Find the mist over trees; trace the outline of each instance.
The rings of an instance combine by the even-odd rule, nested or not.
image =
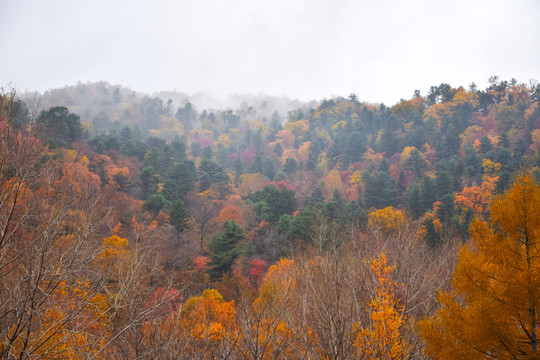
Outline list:
[[[538,357],[539,316],[537,216],[540,168],[540,85],[491,77],[487,89],[439,84],[390,106],[365,103],[354,94],[307,103],[261,96],[238,96],[225,106],[200,94],[189,96],[174,91],[148,95],[102,82],[52,89],[41,95],[2,91],[0,104],[0,359],[42,359],[100,358],[127,359],[271,359],[304,358],[321,359]]]

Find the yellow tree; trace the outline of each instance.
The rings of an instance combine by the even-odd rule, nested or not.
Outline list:
[[[234,301],[226,302],[218,291],[213,289],[207,289],[198,297],[192,297],[185,303],[181,311],[181,323],[183,328],[189,331],[188,335],[189,339],[188,346],[189,353],[195,358],[205,358],[212,359],[221,358],[230,353],[235,346],[238,339],[238,332],[235,321],[236,313],[234,306]]]
[[[109,320],[107,314],[109,308],[105,296],[101,294],[94,294],[86,278],[78,279],[73,285],[67,285],[65,281],[61,281],[45,302],[44,310],[36,318],[36,329],[28,334],[26,338],[18,338],[11,351],[12,355],[16,353],[24,353],[26,358],[67,359],[79,359],[83,356],[89,358],[100,353],[104,356],[108,352],[103,350],[108,336],[107,328]]]
[[[419,329],[426,342],[425,353],[438,359],[484,359],[491,358],[514,359],[540,359],[539,345],[540,327],[539,311],[540,307],[540,211],[540,187],[529,174],[520,174],[506,193],[496,197],[491,207],[490,224],[476,219],[471,226],[472,243],[461,248],[450,292],[438,295],[441,307],[435,314],[419,323]]]
[[[406,341],[403,340],[401,330],[405,323],[405,316],[402,312],[397,300],[392,292],[397,284],[388,277],[393,267],[387,266],[386,254],[382,253],[381,257],[372,261],[371,267],[377,278],[379,284],[377,290],[375,299],[370,303],[369,316],[371,324],[370,328],[358,329],[356,346],[365,359],[406,359],[410,354],[410,348]]]
[[[402,211],[391,207],[387,207],[383,209],[374,210],[369,213],[368,220],[368,225],[370,229],[374,230],[378,230],[382,232],[388,236],[397,236],[401,231],[405,229],[406,225],[406,221]]]

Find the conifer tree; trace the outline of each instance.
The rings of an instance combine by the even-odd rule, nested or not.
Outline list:
[[[425,352],[436,359],[480,359],[493,358],[516,359],[536,359],[540,357],[539,345],[540,329],[540,214],[540,187],[529,174],[520,174],[507,192],[497,197],[492,204],[490,222],[475,220],[470,229],[472,240],[470,244],[461,248],[456,269],[452,281],[452,291],[438,295],[441,306],[437,313],[419,323],[419,329],[426,342]]]
[[[224,224],[224,231],[213,236],[209,244],[209,247],[212,254],[210,266],[211,264],[210,274],[213,279],[218,279],[222,274],[230,272],[233,263],[240,252],[239,242],[245,238],[242,229],[233,221],[226,221]]]

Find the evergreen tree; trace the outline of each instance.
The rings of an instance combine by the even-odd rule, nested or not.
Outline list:
[[[427,175],[424,175],[421,183],[419,197],[419,202],[420,208],[422,213],[432,208],[433,204],[436,200],[436,184],[434,179]]]
[[[67,146],[71,145],[73,141],[82,136],[83,132],[83,128],[78,115],[69,112],[68,108],[61,106],[53,107],[46,111],[42,111],[36,120],[36,123],[43,125],[43,133],[50,144],[54,146]]]
[[[442,171],[437,174],[435,179],[436,193],[436,198],[440,200],[446,195],[454,193],[454,180],[450,174],[446,171]]]
[[[159,194],[153,194],[148,197],[144,203],[143,208],[148,211],[152,212],[156,217],[162,209],[167,205],[167,201],[163,195]]]
[[[239,178],[243,173],[244,172],[241,159],[238,157],[237,156],[234,163],[235,179],[237,183],[239,180]]]
[[[382,208],[394,205],[396,200],[395,180],[385,171],[379,171],[373,176],[368,175],[365,179],[365,191],[364,196],[367,208]]]
[[[157,186],[159,182],[159,176],[156,172],[154,168],[150,166],[148,166],[141,169],[139,175],[141,182],[142,198],[145,199],[150,195],[157,192]]]
[[[265,220],[273,224],[275,224],[283,214],[287,214],[291,215],[296,210],[297,202],[294,191],[290,190],[284,187],[280,191],[273,185],[267,185],[264,189],[256,191],[253,195],[250,196],[250,201],[254,202],[254,208],[258,218],[258,220]]]
[[[298,169],[298,164],[296,160],[292,158],[288,157],[286,160],[284,165],[283,166],[283,171],[288,174],[290,174],[296,172]]]
[[[209,244],[209,248],[211,255],[210,269],[209,272],[213,280],[217,280],[224,274],[229,274],[234,262],[241,251],[240,247],[240,243],[245,237],[241,228],[234,221],[230,222],[224,222],[224,230],[212,237]]]
[[[213,150],[211,146],[207,146],[203,149],[202,154],[203,159],[212,159],[213,157]]]
[[[176,183],[179,198],[184,199],[186,198],[187,194],[195,189],[195,184],[197,180],[197,174],[195,164],[192,160],[186,159],[179,163],[174,165],[169,168],[169,178],[175,181]]]
[[[417,183],[411,183],[407,188],[407,189],[404,193],[404,200],[405,204],[413,219],[418,219],[419,216],[423,214],[423,210],[420,204],[420,194],[419,187]]]
[[[263,161],[262,168],[262,174],[268,178],[269,180],[273,181],[275,176],[276,176],[276,171],[274,163],[274,161],[268,158]]]
[[[169,217],[169,223],[174,226],[177,232],[180,233],[184,232],[188,227],[189,211],[181,200],[177,200],[170,206]]]

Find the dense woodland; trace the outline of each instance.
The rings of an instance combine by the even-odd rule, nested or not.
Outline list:
[[[440,84],[390,107],[362,102],[355,94],[304,104],[283,99],[251,97],[235,108],[201,108],[179,94],[149,96],[106,83],[80,84],[39,94],[17,94],[9,89],[0,95],[0,358],[5,359],[434,359],[540,358],[540,186],[536,181],[540,174],[540,86],[490,78],[487,89]]]

